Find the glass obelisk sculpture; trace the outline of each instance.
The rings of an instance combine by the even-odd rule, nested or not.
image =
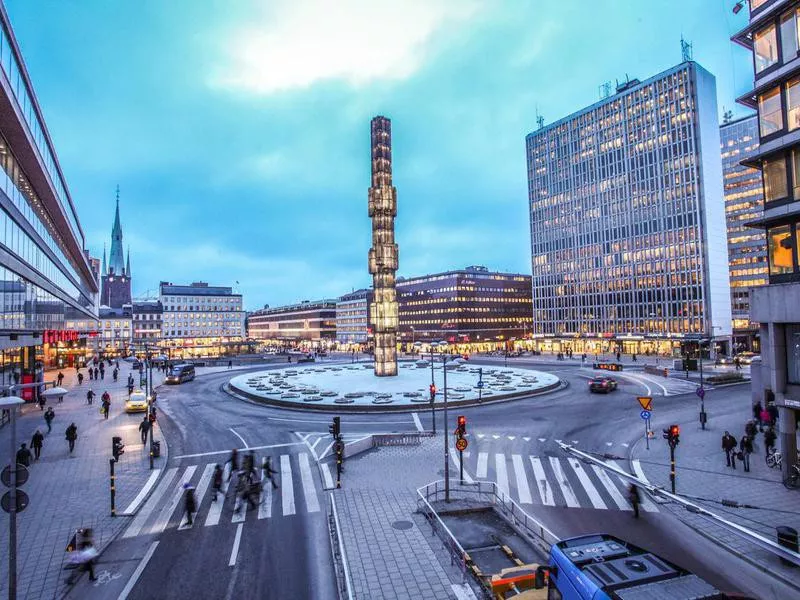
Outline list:
[[[376,376],[397,376],[396,340],[398,325],[398,307],[395,282],[398,265],[398,249],[394,234],[394,221],[397,211],[397,191],[392,185],[391,140],[391,121],[387,118],[378,115],[371,122],[372,181],[369,191],[369,215],[372,221],[372,246],[369,251],[369,271],[373,278],[373,301],[370,306],[370,321],[373,327],[374,343],[374,371]]]

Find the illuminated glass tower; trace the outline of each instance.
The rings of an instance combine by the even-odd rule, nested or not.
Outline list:
[[[370,306],[370,317],[374,335],[375,376],[397,376],[396,343],[398,320],[398,307],[395,283],[398,266],[398,249],[394,235],[394,221],[397,210],[397,191],[392,185],[391,149],[391,121],[387,118],[379,115],[371,120],[372,179],[369,191],[368,212],[372,222],[372,246],[369,251],[369,271],[373,277],[373,300]]]

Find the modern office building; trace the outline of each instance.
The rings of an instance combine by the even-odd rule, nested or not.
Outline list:
[[[0,4],[0,159],[0,386],[12,383],[33,383],[41,378],[46,353],[57,340],[73,342],[74,332],[66,329],[66,321],[78,319],[96,319],[95,300],[98,291],[85,248],[84,234],[53,144],[4,6]],[[33,387],[17,392],[26,400],[34,400]]]
[[[758,123],[757,114],[734,120],[726,120],[720,128],[723,186],[727,226],[733,336],[733,351],[759,351],[759,324],[750,320],[750,289],[768,283],[768,269],[765,232],[748,227],[747,223],[757,218],[763,209],[763,186],[761,172],[757,169],[744,165],[740,161],[748,158],[758,150]]]
[[[774,400],[779,410],[779,444],[783,457],[795,457],[798,445],[796,424],[800,413],[800,262],[800,154],[800,44],[797,39],[800,28],[800,0],[751,0],[747,26],[733,36],[733,41],[752,51],[755,77],[753,88],[737,100],[741,103],[758,111],[759,149],[743,161],[745,165],[760,169],[763,177],[764,199],[763,211],[751,224],[766,230],[769,284],[751,290],[751,318],[760,324],[761,365],[754,397],[761,401]],[[784,475],[788,473],[794,461],[787,460],[783,462]]]
[[[474,348],[480,345],[486,345],[492,348],[502,346],[513,340],[522,340],[530,335],[532,322],[531,276],[520,274],[491,272],[484,266],[472,266],[464,269],[410,278],[398,278],[397,285],[399,308],[399,329],[398,342],[408,352],[415,342],[443,341],[452,344],[468,344]]]
[[[160,301],[151,301],[134,301],[132,304],[132,344],[134,351],[141,352],[146,352],[153,349],[158,348],[162,337],[163,307]]]
[[[674,352],[696,346],[699,340],[713,338],[719,346],[726,346],[732,332],[715,77],[696,63],[689,60],[644,81],[632,80],[618,86],[615,94],[527,135],[526,140],[531,228],[533,331],[540,343],[557,349],[591,353],[605,350]]]
[[[173,358],[202,357],[212,357],[232,353],[239,349],[245,337],[245,317],[241,294],[233,293],[232,287],[212,286],[204,282],[196,282],[189,285],[178,285],[161,281],[159,289],[159,300],[163,308],[162,329],[163,346],[169,349],[167,354]]]
[[[323,299],[314,301],[305,301],[295,304],[258,310],[248,314],[248,337],[252,339],[263,340],[282,344],[303,341],[324,342],[328,343],[336,340],[336,318],[337,300],[331,299]]]
[[[336,316],[335,321],[336,341],[341,345],[363,345],[367,343],[370,329],[369,322],[369,309],[373,295],[371,289],[361,289],[340,297],[336,303]]]
[[[130,250],[128,250],[127,263],[124,262],[122,239],[123,239],[119,207],[119,187],[117,187],[116,196],[116,207],[114,223],[112,229],[112,241],[108,264],[106,267],[106,258],[105,247],[103,253],[101,295],[100,303],[111,308],[119,308],[132,302],[131,289],[131,279]]]

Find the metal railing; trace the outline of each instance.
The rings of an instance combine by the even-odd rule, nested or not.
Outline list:
[[[334,562],[339,598],[343,600],[353,600],[352,584],[350,578],[350,574],[341,533],[341,527],[339,521],[334,494],[329,494],[330,502],[330,507],[328,515],[332,551],[334,558]]]
[[[412,432],[408,433],[388,434],[372,434],[372,447],[387,446],[421,445],[423,437],[431,437],[432,434],[421,432]]]
[[[468,566],[469,556],[429,502],[429,498],[433,497],[434,501],[438,500],[439,492],[444,493],[444,480],[438,480],[418,489],[417,510],[427,519],[431,526],[433,535],[438,535],[451,557],[451,565],[459,564],[463,584]]]

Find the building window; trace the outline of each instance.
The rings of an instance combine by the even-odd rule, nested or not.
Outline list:
[[[765,201],[768,202],[786,198],[788,194],[785,158],[780,157],[763,162],[763,171]]]
[[[790,131],[800,127],[800,78],[791,79],[787,84],[787,126]]]
[[[783,121],[780,88],[775,88],[759,96],[758,101],[758,108],[760,128],[760,135],[764,137],[783,129]]]
[[[792,154],[792,167],[793,189],[793,198],[800,199],[800,150],[794,150]]]
[[[768,229],[769,263],[769,269],[770,275],[776,275],[792,273],[794,264],[793,257],[791,228],[788,224]]]
[[[784,63],[789,61],[796,57],[798,46],[797,15],[799,13],[795,10],[785,14],[781,18],[780,30],[781,42],[782,59]]]
[[[786,357],[787,363],[786,376],[788,382],[794,384],[800,384],[800,325],[796,324],[785,324]]]
[[[754,40],[755,73],[758,73],[773,65],[778,62],[777,50],[776,29],[774,23],[762,30],[754,34]]]

